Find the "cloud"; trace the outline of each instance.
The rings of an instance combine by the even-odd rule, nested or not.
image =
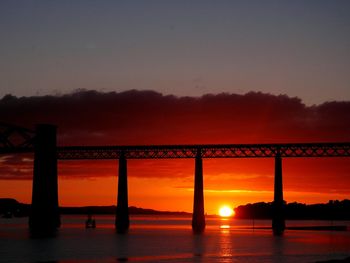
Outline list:
[[[32,155],[25,154],[18,154],[14,155],[6,155],[0,156],[0,179],[7,180],[23,180],[32,179],[33,167]]]
[[[17,97],[10,95],[4,96],[0,101],[0,121],[6,122],[33,129],[36,123],[50,123],[58,125],[58,145],[113,145],[146,144],[247,143],[298,142],[350,141],[350,102],[326,102],[319,105],[307,106],[298,98],[292,98],[285,95],[278,96],[257,92],[252,92],[242,95],[224,93],[220,94],[209,94],[199,97],[180,97],[165,95],[152,91],[141,91],[133,90],[122,92],[102,92],[91,90],[79,90],[74,93],[52,96]],[[11,178],[10,166],[5,169],[2,165],[0,178]],[[115,172],[111,168],[103,170],[101,176],[110,176]],[[67,176],[71,176],[67,165],[60,170]],[[164,168],[160,174],[170,176],[171,172]],[[85,176],[95,176],[95,171],[88,171]],[[8,159],[1,159],[1,164],[5,163],[12,164]],[[21,165],[26,164],[25,169],[32,163],[22,161]],[[175,174],[182,174],[179,166]],[[19,162],[11,162],[19,168]],[[158,176],[153,173],[148,172],[149,176]],[[23,178],[30,178],[27,173]],[[22,175],[25,170],[18,171]],[[252,171],[255,175],[259,171]]]

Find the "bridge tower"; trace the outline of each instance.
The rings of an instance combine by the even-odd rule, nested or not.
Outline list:
[[[129,227],[129,219],[128,200],[128,196],[127,173],[127,160],[123,152],[122,151],[119,160],[118,184],[117,206],[116,211],[115,226],[118,233],[124,233],[128,231]]]
[[[282,174],[282,158],[280,154],[280,152],[278,152],[275,157],[275,170],[274,191],[273,211],[272,226],[274,235],[282,235],[285,229],[284,207],[283,193]]]
[[[46,234],[60,227],[60,219],[58,201],[57,161],[56,144],[56,126],[45,124],[38,124],[36,127],[36,135],[34,141],[34,166],[33,179],[32,198],[31,211],[29,219],[29,226],[33,233],[37,233]]]
[[[203,184],[203,163],[201,153],[201,149],[198,149],[197,152],[195,159],[195,167],[194,190],[194,202],[193,207],[192,228],[194,233],[200,233],[204,231],[205,227],[204,203]]]

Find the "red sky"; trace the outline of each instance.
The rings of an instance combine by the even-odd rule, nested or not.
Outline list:
[[[58,125],[58,145],[97,145],[231,143],[266,143],[350,141],[350,102],[327,102],[320,105],[305,106],[300,99],[253,92],[244,95],[228,94],[207,95],[200,97],[183,97],[167,96],[151,91],[134,91],[105,93],[94,91],[79,91],[61,96],[21,97],[6,96],[0,100],[0,120],[33,129],[36,123],[50,123]],[[227,204],[234,206],[251,202],[273,200],[273,159],[204,159],[205,209],[207,213],[216,213],[220,205]],[[192,211],[194,160],[128,160],[129,186],[129,205],[166,210]],[[285,158],[283,162],[284,187],[285,201],[290,202],[296,201],[305,203],[326,202],[331,199],[344,199],[350,197],[350,161],[345,158],[329,158],[311,159]],[[117,161],[59,161],[59,197],[60,205],[110,205],[116,203],[117,187],[117,171],[118,165]],[[13,197],[23,202],[31,202],[31,190],[32,156],[0,156],[0,197]]]

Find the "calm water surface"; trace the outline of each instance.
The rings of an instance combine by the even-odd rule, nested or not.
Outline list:
[[[252,227],[269,227],[271,223],[266,220],[224,220],[216,218],[207,218],[207,227],[205,233],[200,235],[194,235],[191,230],[191,218],[187,217],[152,216],[137,216],[131,217],[131,228],[128,234],[121,235],[115,233],[113,216],[96,216],[97,229],[84,229],[85,216],[62,216],[62,226],[55,238],[31,239],[28,232],[27,218],[0,219],[0,262],[48,262],[65,263],[78,262],[82,263],[109,262],[250,262],[314,262],[320,260],[338,259],[350,256],[350,231],[306,231],[286,230],[284,237],[274,237],[269,229],[252,229]],[[287,226],[324,225],[337,224],[350,226],[350,222],[308,221],[288,221]]]

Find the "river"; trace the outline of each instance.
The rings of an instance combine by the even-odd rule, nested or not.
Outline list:
[[[350,222],[310,221],[287,221],[287,226],[328,225],[348,225],[348,231],[330,231],[286,230],[284,235],[279,237],[273,236],[271,229],[263,229],[271,224],[269,220],[242,220],[234,219],[226,220],[219,218],[207,218],[207,226],[205,232],[199,235],[193,234],[191,230],[191,218],[186,216],[131,216],[131,227],[128,234],[116,234],[114,227],[114,217],[109,215],[95,217],[97,225],[97,229],[84,229],[85,216],[61,216],[62,226],[55,237],[36,239],[30,238],[27,223],[27,218],[0,219],[0,262],[28,263],[41,262],[66,263],[129,262],[245,262],[249,263],[260,262],[313,262],[321,260],[338,259],[350,256]]]

